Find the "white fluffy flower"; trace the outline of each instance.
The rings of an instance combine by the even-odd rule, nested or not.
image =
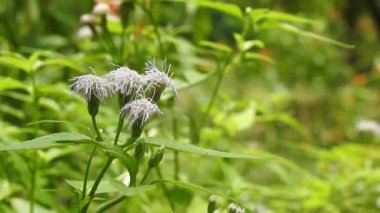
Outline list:
[[[69,86],[69,88],[73,89],[74,94],[75,93],[82,93],[85,97],[87,101],[90,101],[93,96],[94,96],[100,100],[102,100],[107,97],[109,96],[111,90],[111,86],[109,82],[105,79],[101,77],[95,75],[89,74],[85,75],[84,75],[73,78],[72,80],[76,82]]]
[[[108,73],[105,77],[107,79],[111,82],[116,92],[120,92],[121,94],[126,96],[135,95],[139,90],[143,88],[143,83],[142,76],[137,73],[137,72],[126,67],[119,67],[119,68],[115,70]]]
[[[166,60],[165,60],[162,67],[163,71],[160,71],[156,66],[154,62],[149,62],[149,61],[145,63],[145,74],[144,79],[147,83],[148,85],[152,87],[156,90],[162,90],[157,92],[163,92],[166,88],[170,88],[177,97],[177,92],[175,83],[171,78],[171,74],[169,74],[170,68],[171,66],[167,64]]]
[[[93,34],[89,26],[83,26],[81,27],[80,27],[77,33],[77,36],[78,40],[87,39],[85,38],[90,38],[94,35]]]
[[[121,110],[121,113],[130,123],[128,128],[132,128],[131,127],[134,123],[138,122],[138,124],[141,127],[146,123],[152,114],[162,114],[162,113],[157,105],[150,100],[145,98],[141,99],[140,99],[132,101],[123,106]]]
[[[229,212],[244,213],[245,213],[245,209],[243,208],[242,208],[236,204],[235,203],[231,203],[228,207]]]
[[[95,15],[101,16],[102,15],[106,15],[110,10],[110,9],[107,3],[97,3],[93,8],[92,14],[93,13]]]

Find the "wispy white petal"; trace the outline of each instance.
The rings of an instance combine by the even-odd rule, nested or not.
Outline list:
[[[129,128],[138,120],[142,120],[141,125],[142,125],[147,122],[151,115],[154,114],[162,114],[158,106],[149,99],[142,98],[144,99],[135,100],[130,102],[123,106],[121,110],[121,114],[129,121]]]
[[[105,77],[107,79],[111,82],[115,91],[127,96],[133,95],[134,93],[138,93],[143,87],[143,77],[137,73],[137,72],[126,67],[119,67],[119,68],[115,70],[108,73]]]
[[[98,98],[100,100],[102,100],[110,95],[111,87],[110,82],[105,79],[101,77],[95,75],[89,74],[85,75],[84,75],[73,78],[72,81],[76,81],[71,85],[69,86],[73,91],[75,93],[82,93],[85,97],[87,101],[91,100],[91,97],[94,96]]]
[[[145,73],[144,80],[148,85],[153,87],[170,88],[174,93],[177,97],[177,92],[175,83],[171,77],[170,70],[171,66],[167,64],[166,60],[165,60],[162,67],[163,71],[160,71],[156,66],[154,62],[147,61],[145,64]]]

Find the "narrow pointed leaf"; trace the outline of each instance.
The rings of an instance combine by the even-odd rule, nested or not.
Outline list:
[[[17,57],[9,55],[3,55],[1,56],[0,57],[0,64],[3,65],[10,67],[17,68],[15,69],[20,69],[26,72],[30,72],[31,71],[31,67],[29,62],[27,59],[19,57]]]
[[[152,185],[146,185],[134,187],[128,187],[124,185],[124,184],[117,180],[102,180],[100,183],[96,193],[109,193],[120,192],[127,196],[132,196],[156,189],[157,187],[158,186]],[[77,190],[81,191],[83,188],[83,181],[81,180],[66,180],[67,183],[71,186]],[[94,181],[88,181],[87,184],[87,188],[89,191],[94,183]]]
[[[256,159],[264,159],[273,158],[269,155],[264,153],[260,153],[258,152],[255,154],[248,155],[244,154],[240,154],[228,152],[219,151],[215,150],[207,149],[196,146],[193,145],[180,142],[169,139],[159,138],[146,138],[145,140],[147,144],[158,146],[165,146],[165,148],[180,151],[203,155],[208,156],[220,157],[225,158],[235,158]]]
[[[311,38],[328,43],[336,45],[341,47],[348,48],[354,48],[354,46],[337,41],[330,38],[319,35],[308,31],[305,31],[296,27],[295,26],[284,23],[275,23],[274,25],[278,28],[286,31],[289,32],[299,35]]]
[[[23,83],[15,79],[11,78],[1,78],[0,76],[0,92],[1,90],[14,89],[25,89],[26,87]]]
[[[57,133],[45,136],[44,136],[31,140],[23,142],[16,142],[5,145],[0,146],[0,151],[26,150],[38,149],[42,149],[56,147],[69,144],[75,142],[80,142],[91,141],[92,139],[86,136],[80,134],[72,133]]]

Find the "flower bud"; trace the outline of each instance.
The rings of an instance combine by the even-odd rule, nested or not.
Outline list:
[[[82,93],[86,99],[88,106],[87,104],[88,111],[91,116],[96,116],[98,112],[100,101],[109,96],[109,94],[113,92],[112,91],[110,83],[105,79],[97,76],[89,74],[90,75],[84,75],[76,77],[72,80],[76,81],[71,85],[70,84],[69,88],[72,88],[74,93]]]
[[[121,116],[122,116],[130,122],[129,127],[131,131],[132,135],[132,137],[136,139],[139,138],[143,130],[145,124],[148,120],[152,114],[157,113],[155,114],[161,113],[157,105],[150,100],[148,99],[138,99],[140,100],[135,100],[128,103],[124,106],[122,107],[121,112]]]
[[[134,2],[130,1],[123,1],[120,6],[119,12],[121,17],[121,21],[123,28],[126,28],[128,24],[130,14],[132,14],[134,10]]]
[[[96,17],[90,14],[83,14],[80,18],[80,23],[84,25],[91,25],[96,23]]]
[[[88,109],[88,113],[92,116],[96,116],[98,112],[99,108],[100,100],[94,95],[93,94],[90,100],[88,100],[87,109]]]
[[[76,35],[78,40],[82,40],[85,39],[90,38],[94,35],[93,34],[90,27],[88,26],[81,26],[78,31]]]
[[[165,59],[162,66],[163,72],[162,72],[156,67],[154,63],[148,61],[146,63],[144,80],[148,86],[149,89],[151,89],[152,101],[156,102],[160,99],[161,95],[164,91],[166,88],[170,88],[175,95],[177,96],[177,92],[175,82],[171,79],[171,75],[169,75],[170,68]]]
[[[138,140],[135,148],[135,158],[139,160],[139,159],[143,158],[144,155],[146,150],[146,145],[144,140],[143,139],[139,139],[141,140]]]
[[[142,76],[137,73],[136,71],[132,70],[127,67],[120,67],[108,73],[105,77],[107,79],[111,82],[114,90],[119,93],[118,98],[120,108],[121,108],[126,104],[131,101],[135,99],[136,94],[138,94],[141,90],[142,92],[143,85]]]
[[[157,167],[163,158],[164,152],[164,148],[166,147],[162,146],[151,156],[151,157],[148,164],[150,168],[152,168]]]
[[[215,195],[211,195],[208,202],[208,211],[206,212],[210,213],[214,213],[215,210],[216,212],[217,208],[217,197]]]

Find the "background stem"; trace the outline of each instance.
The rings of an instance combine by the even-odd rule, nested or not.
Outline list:
[[[107,160],[101,171],[95,180],[95,181],[89,193],[89,200],[83,207],[81,211],[82,212],[87,212],[87,210],[91,202],[95,195],[97,189],[104,175],[105,174],[112,163],[114,159],[111,155]],[[123,116],[120,116],[119,118],[118,125],[115,138],[114,141],[113,145],[117,145],[118,140],[124,123],[124,119]]]

